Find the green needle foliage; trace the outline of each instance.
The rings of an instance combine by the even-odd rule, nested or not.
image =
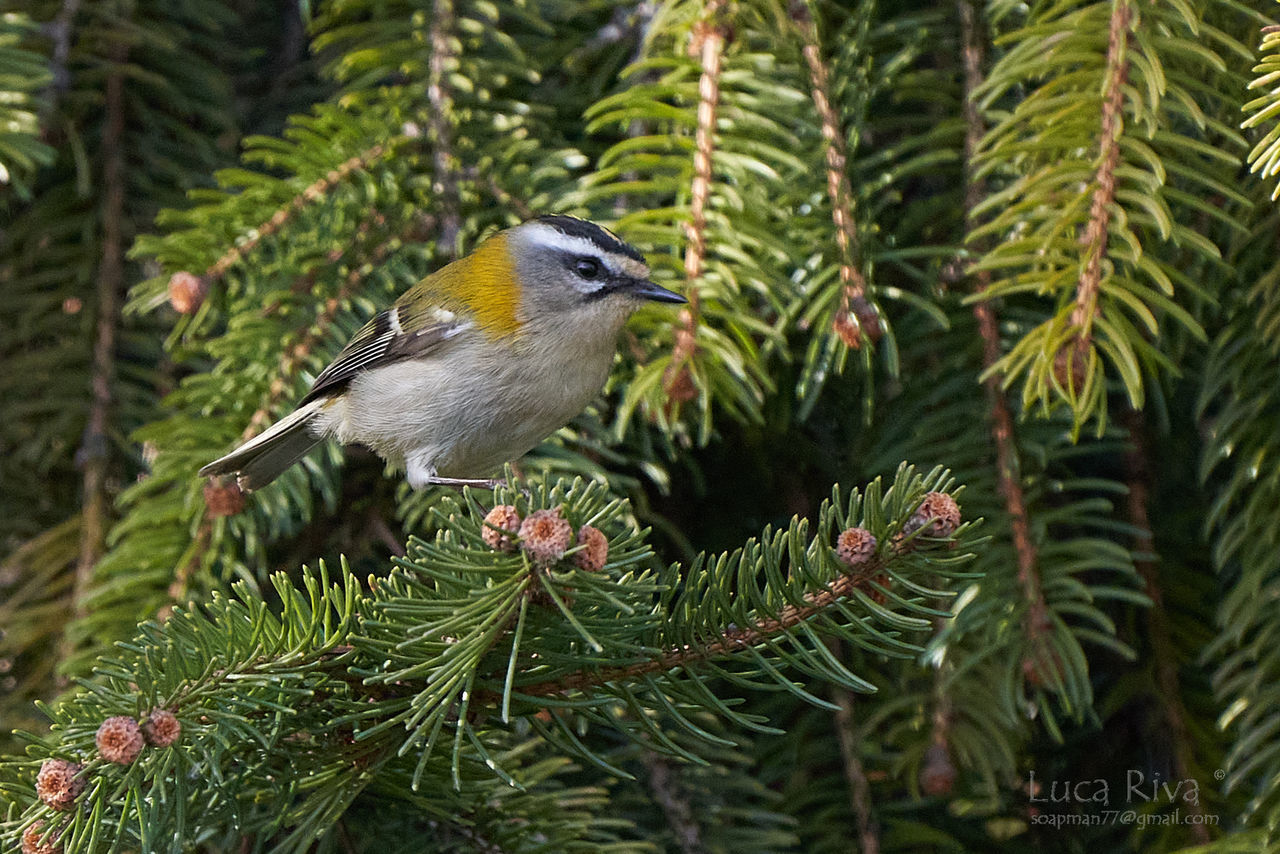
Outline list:
[[[1280,217],[1276,5],[1267,0],[910,0],[308,0],[43,0],[0,4],[0,793],[0,848],[27,851],[565,852],[1280,851],[1276,614],[1280,491]],[[606,223],[646,253],[656,281],[691,297],[688,307],[646,306],[626,327],[606,392],[487,491],[412,490],[366,450],[325,445],[258,493],[196,478],[197,470],[290,411],[346,340],[406,288],[507,226],[550,211]],[[170,713],[181,730],[172,742],[155,734]],[[540,528],[495,528],[513,514]]]
[[[972,556],[963,550],[933,552],[928,546],[965,544],[969,524],[936,541],[929,526],[902,530],[925,496],[951,484],[941,469],[922,477],[904,466],[887,488],[879,482],[823,506],[812,538],[801,520],[733,552],[702,558],[689,567],[658,564],[627,508],[593,481],[534,485],[529,493],[500,487],[486,503],[516,502],[517,512],[555,511],[574,526],[604,524],[609,547],[604,566],[577,566],[581,543],[550,562],[524,541],[519,550],[497,552],[484,540],[486,510],[473,494],[441,502],[434,542],[415,539],[389,575],[362,584],[345,568],[333,579],[324,564],[295,582],[281,573],[272,578],[275,606],[244,583],[229,598],[215,593],[199,611],[177,610],[97,662],[83,690],[54,710],[51,738],[35,744],[31,759],[10,769],[27,782],[8,791],[27,801],[31,774],[49,756],[80,760],[87,787],[71,817],[37,805],[9,824],[12,836],[36,819],[58,828],[67,847],[93,850],[123,845],[181,850],[181,840],[249,835],[262,850],[301,851],[330,834],[354,800],[367,790],[416,805],[419,793],[432,792],[428,814],[464,827],[458,816],[500,811],[512,797],[522,811],[547,801],[553,834],[576,790],[518,798],[572,759],[628,779],[616,756],[591,745],[609,733],[650,753],[705,765],[698,748],[726,749],[734,744],[704,718],[708,710],[730,723],[770,732],[763,719],[734,709],[738,702],[712,690],[722,679],[743,689],[772,688],[826,706],[793,677],[803,674],[865,692],[875,689],[831,654],[825,642],[842,640],[882,654],[909,658],[947,593],[944,585]],[[122,768],[95,743],[95,723],[120,714],[146,720],[158,709],[174,715],[182,727],[178,744],[149,748]],[[833,529],[857,526],[889,544],[854,567],[839,562],[832,548]],[[602,837],[589,821],[564,841],[577,851]],[[488,825],[502,822],[490,816],[474,821],[493,845]],[[880,603],[863,590],[898,589]]]

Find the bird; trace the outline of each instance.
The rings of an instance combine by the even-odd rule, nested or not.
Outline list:
[[[645,302],[686,303],[686,297],[653,282],[643,254],[608,229],[585,219],[549,213],[496,233],[467,254],[422,279],[362,327],[315,380],[294,411],[230,453],[200,468],[199,476],[221,478],[232,475],[245,492],[264,487],[326,439],[366,446],[404,474],[414,490],[436,485],[487,485],[495,482],[482,477],[515,460],[581,412],[602,389],[613,361],[618,334],[629,316]]]

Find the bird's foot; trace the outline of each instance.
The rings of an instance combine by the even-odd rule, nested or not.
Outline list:
[[[448,486],[458,488],[469,486],[484,489],[491,489],[507,483],[503,478],[492,479],[450,478],[433,476],[426,481],[426,486]]]

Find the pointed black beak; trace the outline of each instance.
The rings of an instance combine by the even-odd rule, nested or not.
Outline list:
[[[648,280],[638,280],[631,290],[632,294],[638,298],[660,302],[671,303],[684,303],[689,302],[685,297],[675,292],[660,286]]]

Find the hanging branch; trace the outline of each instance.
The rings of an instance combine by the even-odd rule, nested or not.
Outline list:
[[[812,98],[821,122],[823,136],[827,143],[825,155],[828,194],[832,205],[832,217],[841,258],[840,275],[842,290],[840,305],[832,328],[850,348],[860,348],[863,333],[874,342],[884,334],[875,307],[867,298],[867,283],[859,267],[857,259],[859,244],[853,213],[852,193],[847,174],[848,150],[839,115],[833,106],[829,68],[823,60],[816,25],[806,2],[794,2],[791,8],[791,16],[798,26],[803,44],[802,51],[809,74]]]
[[[74,28],[73,24],[79,10],[80,0],[63,0],[55,17],[41,28],[51,41],[50,61],[51,83],[41,112],[40,125],[45,127],[56,109],[58,98],[70,88],[71,80],[68,64]]]
[[[1148,448],[1145,437],[1145,423],[1141,412],[1130,409],[1127,417],[1130,443],[1124,455],[1127,492],[1127,513],[1136,533],[1134,539],[1135,567],[1142,578],[1151,604],[1146,610],[1147,630],[1154,658],[1154,669],[1158,691],[1156,697],[1172,742],[1173,779],[1193,779],[1191,756],[1195,750],[1186,720],[1186,711],[1183,705],[1177,659],[1159,581],[1157,565],[1151,557],[1155,552],[1148,510],[1151,479]],[[1192,833],[1200,844],[1208,844],[1211,840],[1206,821],[1191,821]],[[1206,814],[1199,798],[1185,802],[1189,813],[1202,817]]]
[[[832,684],[830,693],[838,708],[833,713],[835,730],[844,773],[849,786],[849,797],[850,807],[857,821],[860,847],[860,854],[878,854],[880,847],[878,824],[871,809],[870,786],[859,756],[855,739],[854,694],[848,689]],[[832,638],[827,644],[834,655],[844,661],[843,644]]]
[[[687,796],[681,792],[673,765],[659,754],[650,751],[645,754],[643,763],[649,774],[649,787],[655,801],[661,809],[678,847],[683,854],[697,854],[704,851],[700,828],[690,808]]]
[[[434,145],[435,188],[441,200],[441,232],[438,245],[445,252],[454,252],[461,227],[461,205],[459,188],[456,175],[458,162],[453,150],[451,118],[453,114],[453,97],[447,85],[447,75],[455,61],[450,39],[451,31],[454,25],[454,8],[451,0],[436,0],[433,7],[429,36],[431,51],[428,72],[427,96],[430,107],[429,121]]]
[[[402,144],[416,137],[416,133],[408,132],[382,143],[378,143],[359,154],[349,158],[313,182],[265,221],[248,231],[245,239],[235,242],[199,277],[183,270],[172,275],[169,284],[169,299],[175,310],[185,314],[194,313],[204,301],[213,283],[222,278],[229,269],[249,255],[263,239],[271,237],[301,212],[307,205],[315,203],[326,196],[339,184],[356,171],[366,169],[380,159],[394,152]]]
[[[761,644],[779,635],[790,634],[791,630],[858,590],[869,595],[878,594],[873,581],[887,564],[883,557],[873,557],[860,564],[856,570],[838,577],[822,590],[804,595],[804,605],[789,604],[779,610],[777,618],[767,618],[747,627],[731,627],[716,640],[699,647],[689,645],[670,649],[655,658],[631,665],[572,673],[560,678],[518,687],[516,693],[528,697],[550,696],[585,690],[618,681],[630,682],[647,675],[657,674],[721,657]]]
[[[982,356],[985,378],[983,383],[989,407],[992,436],[996,450],[998,488],[1005,501],[1017,563],[1018,577],[1028,609],[1024,624],[1029,640],[1036,641],[1048,628],[1048,615],[1042,589],[1036,548],[1032,540],[1025,497],[1022,489],[1012,416],[1001,386],[1001,377],[990,369],[1000,359],[1000,337],[994,309],[989,300],[974,301],[973,310],[983,343]],[[972,0],[959,0],[963,42],[965,146],[966,179],[965,206],[966,224],[971,230],[976,223],[974,213],[985,194],[985,182],[973,172],[976,151],[986,131],[975,96],[983,81],[983,51]],[[976,271],[977,293],[987,290],[991,282],[991,272],[985,268]]]
[[[1116,0],[1111,13],[1106,61],[1108,69],[1102,106],[1100,156],[1087,226],[1081,240],[1085,250],[1085,258],[1077,284],[1075,306],[1071,316],[1071,323],[1076,332],[1072,351],[1065,351],[1065,378],[1071,382],[1071,388],[1076,391],[1081,387],[1088,351],[1091,346],[1093,321],[1098,313],[1098,300],[1102,279],[1102,263],[1107,247],[1113,204],[1116,192],[1116,171],[1120,156],[1119,137],[1123,130],[1122,108],[1128,73],[1127,49],[1129,29],[1132,13],[1126,0]]]
[[[706,207],[712,185],[716,118],[720,97],[720,82],[723,54],[729,28],[724,20],[726,0],[709,0],[703,18],[695,24],[689,51],[700,59],[701,71],[698,88],[699,95],[689,222],[686,227],[688,242],[684,257],[684,271],[688,284],[688,305],[679,312],[671,361],[664,375],[664,387],[672,404],[687,401],[697,396],[689,367],[696,352],[696,334],[701,308],[697,282],[703,275],[707,250],[706,235],[707,224]]]
[[[120,292],[124,282],[122,221],[124,216],[125,187],[123,142],[124,124],[124,77],[121,67],[127,56],[128,46],[117,41],[111,49],[112,68],[105,80],[105,123],[102,142],[103,158],[102,254],[98,270],[96,331],[92,357],[90,410],[78,458],[83,468],[83,499],[79,557],[77,562],[72,607],[77,618],[84,616],[84,602],[95,566],[103,550],[109,503],[106,493],[106,476],[109,459],[109,417],[113,400],[114,354]]]
[[[1097,312],[1096,305],[1101,282],[1101,262],[1106,250],[1112,203],[1115,197],[1115,171],[1120,157],[1119,136],[1123,129],[1123,88],[1127,81],[1128,64],[1125,56],[1131,12],[1126,0],[1119,0],[1113,7],[1110,23],[1107,57],[1108,75],[1102,109],[1100,151],[1100,161],[1095,180],[1097,185],[1092,198],[1088,225],[1082,239],[1087,255],[1077,286],[1076,305],[1071,322],[1079,328],[1081,340],[1088,342],[1092,320]]]

